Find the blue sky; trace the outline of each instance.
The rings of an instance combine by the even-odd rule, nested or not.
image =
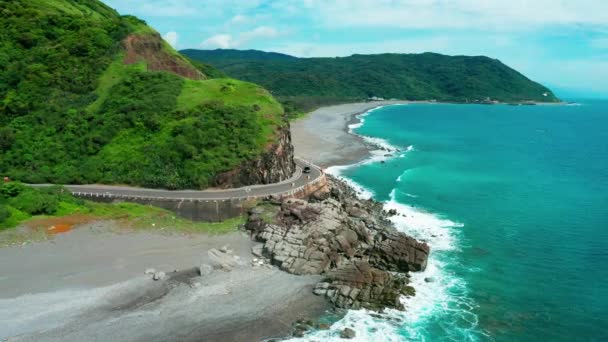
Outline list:
[[[561,96],[608,97],[608,0],[484,0],[339,0],[333,1],[303,0],[102,0],[122,14],[132,14],[144,19],[178,49],[191,48],[221,48],[256,49],[281,52],[302,57],[331,56],[345,56],[355,53],[367,54],[384,52],[415,53],[429,51],[453,55],[486,55],[500,60],[531,78],[551,87]]]

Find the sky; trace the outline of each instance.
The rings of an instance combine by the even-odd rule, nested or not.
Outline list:
[[[102,0],[120,13],[136,15],[160,32],[176,49],[214,49],[219,48],[252,49],[280,52],[300,57],[334,57],[354,54],[435,52],[452,55],[484,55],[498,59],[532,79],[550,87],[561,97],[608,97],[608,0],[346,0],[325,1],[317,0]]]

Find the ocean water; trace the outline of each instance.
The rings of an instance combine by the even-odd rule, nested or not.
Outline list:
[[[382,107],[361,115],[363,122],[351,126],[351,130],[378,148],[369,159],[354,165],[333,167],[329,172],[340,176],[359,188],[363,197],[372,197],[399,211],[400,215],[392,218],[399,229],[428,242],[432,250],[427,270],[412,277],[418,295],[406,300],[407,312],[387,311],[385,318],[373,318],[365,310],[351,311],[328,331],[316,331],[304,340],[339,340],[338,332],[345,327],[355,328],[359,341],[608,341],[608,101],[581,101],[579,105],[538,106],[415,104]],[[425,282],[424,277],[434,277],[434,282]]]

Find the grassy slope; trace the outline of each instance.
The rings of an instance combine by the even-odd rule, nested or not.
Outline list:
[[[2,18],[0,23],[12,29],[0,33],[0,60],[9,64],[5,70],[0,70],[0,120],[4,120],[0,133],[0,167],[6,175],[28,182],[79,183],[99,182],[119,183],[168,188],[204,188],[210,185],[215,174],[230,170],[244,161],[258,156],[273,139],[277,126],[282,125],[282,108],[266,91],[250,83],[232,80],[190,80],[165,72],[148,72],[145,59],[129,65],[122,63],[126,54],[120,42],[128,35],[143,37],[152,43],[159,42],[164,56],[179,65],[190,65],[189,61],[159,37],[157,32],[138,19],[128,16],[121,17],[114,11],[96,0],[34,0],[20,3],[8,2],[11,15]],[[241,143],[226,139],[187,144],[197,137],[225,137],[236,134],[244,138]],[[216,76],[222,75],[209,66],[200,66]],[[228,118],[241,124],[231,127],[224,122]]]

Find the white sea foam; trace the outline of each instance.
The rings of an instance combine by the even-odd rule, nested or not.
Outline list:
[[[456,340],[471,339],[471,331],[477,327],[477,318],[471,311],[474,304],[467,294],[465,281],[445,269],[451,261],[450,253],[458,250],[458,237],[461,224],[420,209],[398,202],[397,197],[399,189],[393,189],[390,194],[390,198],[384,205],[385,210],[396,209],[398,214],[389,218],[398,230],[427,243],[432,248],[425,271],[411,273],[411,285],[417,290],[414,297],[402,298],[407,311],[385,310],[386,319],[374,317],[367,310],[349,310],[346,315],[327,330],[314,331],[303,338],[292,339],[289,341],[344,341],[340,337],[340,331],[347,327],[356,331],[356,338],[352,341],[382,341],[425,340],[426,324],[437,316],[443,327],[452,326],[451,331],[446,333],[446,338]],[[363,200],[374,196],[373,191],[344,176],[343,172],[350,168],[398,157],[405,157],[408,152],[414,151],[414,146],[408,146],[404,151],[380,138],[362,136],[365,142],[377,148],[368,159],[352,165],[330,167],[327,172],[341,179],[354,188]],[[349,126],[349,132],[355,134],[353,130],[362,126],[366,115],[374,110],[359,115],[361,122]],[[395,180],[400,183],[408,171],[407,169]],[[412,194],[403,193],[407,197],[418,197]],[[389,156],[389,151],[398,152]],[[425,281],[429,278],[434,278],[431,282]],[[442,318],[443,314],[449,314]]]
[[[373,112],[382,108],[386,107],[386,105],[381,105],[383,106],[378,106],[368,110],[362,113],[355,116],[359,121],[359,122],[348,125],[349,130],[348,131],[349,133],[354,134],[354,130],[361,127],[364,124],[365,120],[364,118]]]
[[[440,251],[453,250],[456,245],[456,239],[454,229],[456,227],[462,227],[462,224],[451,221],[447,219],[441,218],[436,215],[398,202],[396,198],[397,189],[393,189],[389,195],[390,200],[385,203],[384,208],[387,210],[395,209],[399,214],[389,218],[395,225],[397,229],[411,236],[423,241],[427,242],[433,251]]]
[[[374,195],[373,191],[348,178],[343,176],[343,172],[348,169],[355,166],[353,165],[346,165],[344,166],[334,166],[330,167],[325,170],[326,173],[332,175],[348,184],[352,188],[357,192],[358,196],[362,199],[371,199]],[[359,163],[354,165],[360,165]]]
[[[429,244],[432,251],[425,271],[411,273],[410,283],[416,290],[416,296],[401,299],[407,311],[385,310],[384,318],[373,317],[367,310],[349,310],[345,317],[332,325],[329,330],[312,332],[303,338],[294,339],[290,341],[342,341],[338,334],[346,327],[353,329],[356,333],[355,341],[381,341],[426,340],[426,324],[434,318],[440,319],[444,315],[451,318],[441,322],[452,331],[446,333],[446,337],[458,339],[471,336],[470,330],[477,326],[477,318],[471,311],[474,305],[466,293],[466,285],[463,280],[446,271],[447,264],[451,260],[444,255],[457,249],[458,228],[463,225],[455,222],[398,202],[396,198],[398,190],[394,189],[384,206],[386,210],[397,209],[398,215],[390,217],[397,229]],[[426,282],[427,278],[433,278],[433,282]]]

